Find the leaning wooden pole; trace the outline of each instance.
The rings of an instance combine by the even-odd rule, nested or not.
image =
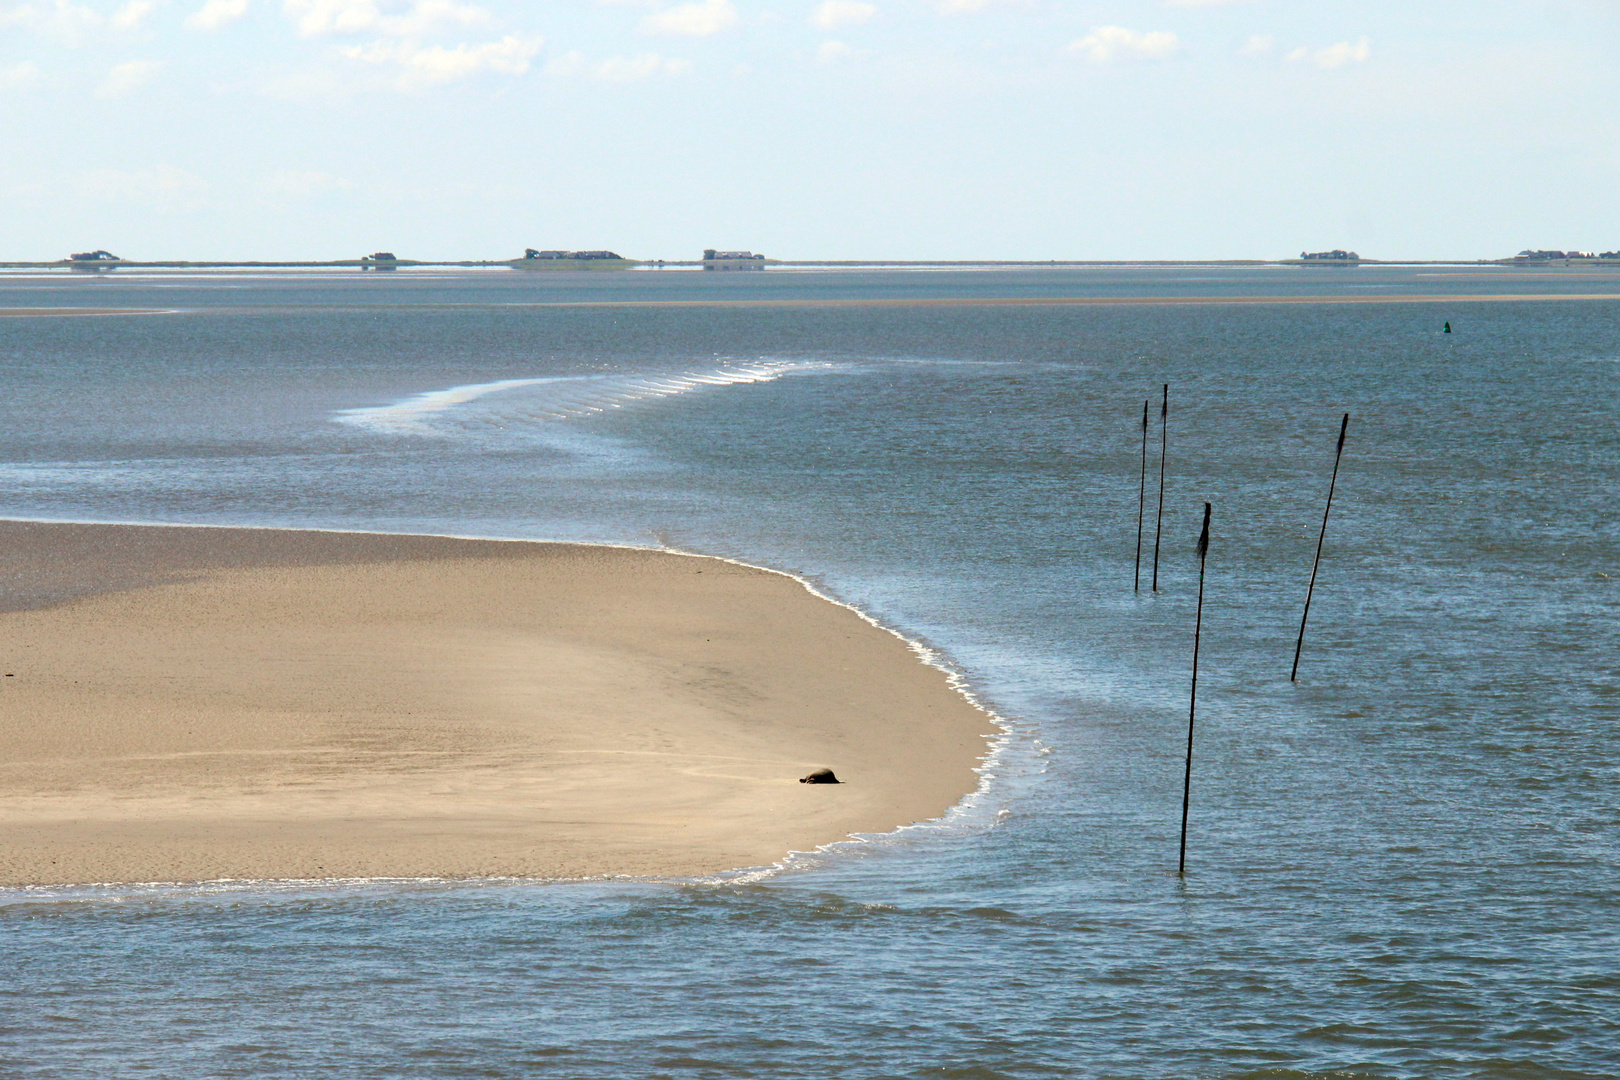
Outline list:
[[[1135,573],[1133,591],[1139,591],[1143,532],[1145,511],[1145,484],[1149,419],[1149,400],[1145,398],[1141,421],[1141,468],[1139,488],[1139,507],[1136,546]]]
[[[1162,520],[1164,505],[1165,466],[1167,451],[1168,384],[1164,384],[1161,408],[1161,454],[1158,501],[1152,582],[1152,591],[1157,593],[1160,545],[1162,534]]]
[[[1297,674],[1308,616],[1318,570],[1336,483],[1336,479],[1345,442],[1350,413],[1346,412],[1343,416],[1337,446],[1335,460],[1320,533],[1300,626],[1290,677],[1291,682],[1297,681]]]
[[[1201,619],[1211,511],[1211,504],[1205,502],[1204,507],[1203,527],[1198,542],[1197,551],[1200,562],[1200,571],[1195,629],[1195,645],[1193,657],[1182,812],[1178,874],[1185,874],[1186,841],[1190,799],[1190,781],[1192,766],[1194,723],[1196,711],[1196,694],[1199,656],[1201,640]]]

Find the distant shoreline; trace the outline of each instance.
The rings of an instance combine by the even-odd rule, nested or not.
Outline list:
[[[1608,293],[1541,293],[1221,296],[1053,297],[848,298],[548,301],[491,305],[405,304],[396,306],[433,309],[497,307],[502,310],[597,308],[888,308],[1126,306],[1170,306],[1460,304],[1561,301],[1574,302],[1620,301],[1620,292]],[[11,318],[183,314],[180,309],[85,308],[0,308],[0,319]],[[255,310],[251,306],[202,309],[214,314]]]
[[[1530,261],[1519,258],[1456,260],[1389,260],[1363,259],[1351,261],[1293,259],[992,260],[768,260],[740,271],[720,267],[724,272],[758,272],[765,269],[864,268],[920,269],[943,268],[1117,268],[1140,267],[1190,268],[1207,267],[1288,267],[1343,270],[1377,266],[1394,267],[1441,266],[1620,271],[1620,260],[1556,260]],[[70,260],[0,262],[0,270],[61,270],[90,274],[119,270],[161,270],[343,269],[370,272],[416,268],[439,269],[514,269],[526,271],[589,272],[700,268],[706,265],[703,260],[613,260],[610,265],[593,265],[587,260],[564,260],[568,265],[537,266],[530,260],[426,260],[400,259],[380,266],[371,260],[111,260],[76,263]]]

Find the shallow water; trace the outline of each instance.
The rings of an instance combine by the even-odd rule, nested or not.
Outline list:
[[[1600,275],[1369,268],[707,274],[324,274],[0,277],[0,307],[104,305],[174,308],[160,317],[0,320],[0,516],[306,526],[665,544],[792,570],[946,654],[1010,726],[982,793],[943,822],[793,860],[785,870],[690,883],[297,883],[0,891],[0,1071],[13,1075],[781,1077],[1595,1077],[1611,1075],[1620,1011],[1617,689],[1620,302],[1033,307],[534,307],[558,300],[1620,292]],[[1172,383],[1160,593],[1132,593],[1142,403]],[[1174,875],[1196,572],[1193,544],[1203,500],[1214,503],[1187,877]],[[1298,685],[1286,679],[1341,413],[1353,415]]]

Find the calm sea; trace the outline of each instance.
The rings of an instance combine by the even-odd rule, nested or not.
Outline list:
[[[1615,275],[1368,267],[598,274],[455,272],[0,277],[0,306],[137,306],[174,313],[122,318],[0,319],[0,517],[302,526],[669,545],[794,571],[944,653],[1008,725],[981,792],[943,821],[791,859],[786,867],[695,882],[307,882],[0,890],[0,1073],[17,1077],[1210,1077],[1608,1078],[1620,1063],[1620,679],[1620,435],[1620,301],[1395,302],[1403,294],[1620,292]],[[559,301],[1179,296],[1345,296],[1391,302],[1167,306],[534,306]],[[1142,402],[1155,398],[1147,535],[1151,574],[1160,384],[1171,383],[1159,593],[1133,591]],[[1213,503],[1187,875],[1175,875],[1201,507]],[[1298,683],[1287,680],[1341,413],[1353,413]]]

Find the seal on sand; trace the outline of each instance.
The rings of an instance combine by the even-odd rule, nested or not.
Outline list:
[[[837,784],[842,783],[836,777],[833,771],[828,768],[821,768],[800,779],[800,783],[813,784]]]

